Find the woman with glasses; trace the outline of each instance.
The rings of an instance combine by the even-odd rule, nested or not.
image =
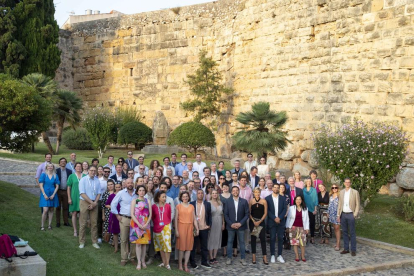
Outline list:
[[[215,189],[213,188],[215,188],[213,184],[212,183],[208,183],[210,184],[207,184],[205,191],[205,199],[206,201],[210,201],[211,199],[212,193]]]
[[[201,188],[206,191],[207,185],[210,184],[211,181],[210,180],[208,177],[204,177],[204,178],[202,182]]]
[[[223,190],[223,184],[226,183],[226,179],[224,175],[220,175],[219,178],[219,183],[218,185],[221,192],[219,193],[221,194]]]
[[[319,184],[319,188],[320,192],[318,194],[318,212],[317,223],[319,227],[317,227],[321,236],[321,240],[320,243],[323,244],[328,244],[329,240],[332,236],[331,226],[329,222],[329,214],[328,210],[329,202],[329,194],[324,184],[320,183],[322,184]]]
[[[118,158],[118,164],[124,165],[123,164],[125,163],[125,159],[123,157],[119,157],[121,158]]]
[[[337,220],[337,214],[339,199],[339,193],[340,191],[338,185],[334,184],[333,184],[331,188],[328,210],[329,214],[329,222],[333,225],[335,233],[336,241],[335,251],[339,251],[340,249],[340,241],[341,235],[340,228],[340,224]]]
[[[267,189],[266,185],[265,180],[264,178],[260,178],[259,180],[258,187],[260,190],[261,191],[265,190]]]
[[[269,167],[266,163],[266,161],[265,157],[261,157],[259,161],[260,163],[257,167],[258,170],[257,175],[260,177],[265,177],[265,175],[269,173]]]

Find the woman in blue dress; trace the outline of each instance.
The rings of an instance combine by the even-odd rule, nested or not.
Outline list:
[[[58,207],[59,205],[58,197],[56,196],[60,183],[58,176],[56,174],[54,165],[47,162],[45,172],[41,174],[39,178],[39,182],[41,193],[40,197],[39,206],[43,208],[41,224],[41,231],[44,231],[44,223],[48,214],[49,218],[49,224],[48,229],[50,230],[52,229],[51,225],[53,217],[54,207]]]
[[[341,237],[340,224],[337,220],[337,214],[339,199],[339,194],[340,190],[338,185],[334,184],[333,184],[331,188],[329,204],[328,210],[329,214],[329,222],[334,226],[334,230],[336,238],[336,243],[335,250],[338,251],[340,250],[340,241]]]

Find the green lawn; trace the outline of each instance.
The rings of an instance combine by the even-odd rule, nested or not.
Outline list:
[[[86,246],[82,250],[78,248],[78,238],[73,236],[73,232],[72,227],[62,227],[58,228],[54,227],[53,230],[40,231],[40,223],[41,219],[40,210],[38,204],[39,199],[33,195],[19,188],[15,185],[4,182],[0,182],[0,224],[0,233],[7,233],[12,235],[16,235],[25,240],[29,241],[30,246],[47,262],[47,275],[106,275],[110,276],[119,275],[127,275],[138,274],[133,265],[128,264],[124,267],[120,266],[120,253],[113,253],[113,248],[107,244],[102,245],[101,249],[95,249],[91,246],[90,233],[87,233]],[[180,273],[175,264],[172,265],[173,272],[169,272],[164,268],[159,268],[153,264],[139,274],[144,275],[184,275],[187,273]]]
[[[398,198],[385,195],[379,195],[371,201],[365,209],[360,219],[357,220],[357,235],[363,237],[398,245],[407,247],[414,248],[414,223],[405,221],[403,216],[399,210],[397,210],[398,206]]]

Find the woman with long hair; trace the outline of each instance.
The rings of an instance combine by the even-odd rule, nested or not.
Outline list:
[[[147,198],[152,204],[153,200],[155,191],[155,187],[153,182],[154,181],[150,180],[146,183],[147,194],[146,192],[145,198]]]
[[[141,185],[137,186],[135,194],[139,196],[131,204],[131,211],[130,234],[130,241],[132,244],[136,243],[137,270],[141,270],[141,267],[146,268],[145,260],[146,250],[146,246],[150,244],[151,240],[150,223],[152,215],[152,206],[150,201],[145,198],[145,195],[147,191],[145,186]]]
[[[216,260],[218,249],[222,248],[221,247],[222,241],[222,232],[225,226],[224,222],[223,209],[223,205],[220,199],[219,194],[217,190],[212,190],[211,193],[210,203],[211,205],[211,212],[212,222],[209,233],[208,242],[208,247],[210,259],[210,264],[214,264],[218,263],[217,258]]]
[[[257,175],[264,178],[267,173],[268,175],[269,171],[269,165],[266,164],[266,160],[265,157],[261,157],[259,160],[259,165],[257,167],[257,171],[258,169]]]
[[[43,208],[41,223],[41,231],[44,231],[44,223],[48,214],[49,218],[49,223],[48,230],[53,230],[51,225],[53,217],[54,208],[59,206],[59,202],[58,198],[56,194],[59,188],[60,182],[55,170],[55,166],[51,163],[47,163],[45,167],[45,172],[40,175],[39,179],[39,183],[41,194],[40,196],[39,207]]]
[[[212,193],[214,190],[214,185],[212,183],[208,183],[210,184],[207,184],[205,191],[205,199],[206,201],[210,201]]]
[[[267,189],[266,185],[265,181],[266,182],[264,178],[261,177],[259,180],[258,187],[260,190],[261,191],[262,191]]]
[[[67,184],[68,201],[69,207],[69,212],[71,213],[72,217],[72,223],[74,231],[74,236],[76,237],[78,236],[77,231],[77,215],[80,211],[80,200],[79,183],[80,179],[86,175],[82,173],[82,163],[78,162],[76,162],[74,168],[74,172],[68,177]]]
[[[158,166],[160,166],[160,164],[158,160],[152,160],[150,163],[149,172],[148,170],[148,175],[151,177],[155,176],[155,172],[158,170]]]
[[[102,198],[102,204],[101,206],[102,210],[103,230],[103,235],[104,237],[106,233],[110,233],[108,231],[109,222],[110,210],[110,205],[109,208],[105,204],[109,196],[115,192],[115,182],[113,179],[109,179],[107,182],[107,190],[103,193]],[[111,236],[109,241],[113,239],[112,238]]]
[[[319,184],[318,203],[318,212],[317,221],[319,232],[321,239],[320,243],[323,244],[329,244],[329,240],[332,236],[331,226],[329,222],[329,213],[328,209],[329,203],[329,194],[324,184],[322,183],[320,184]]]
[[[205,190],[207,187],[207,185],[211,183],[211,181],[208,177],[204,177],[201,185],[201,188]]]
[[[82,162],[82,174],[87,175],[88,175],[89,165],[90,164],[86,161]]]
[[[168,187],[169,190],[170,186],[171,188],[172,182],[171,178],[167,177],[165,177],[161,179],[160,183],[166,183]]]
[[[329,222],[333,225],[335,234],[336,240],[335,250],[338,251],[340,250],[340,243],[341,235],[340,226],[340,222],[337,222],[337,214],[339,199],[339,194],[340,190],[338,185],[337,184],[333,184],[331,188],[329,204],[328,208],[329,216]]]
[[[296,171],[294,174],[295,183],[295,187],[302,189],[304,188],[304,183],[301,179],[301,175],[299,171]]]
[[[310,178],[306,178],[304,182],[305,187],[303,190],[304,196],[304,200],[307,207],[309,220],[309,229],[311,234],[311,238],[310,242],[314,245],[315,225],[315,217],[317,213],[318,199],[316,189],[312,186],[312,182]]]
[[[223,161],[219,161],[218,165],[218,169],[217,170],[218,174],[225,176],[224,162]]]
[[[298,245],[301,249],[301,257],[303,262],[306,262],[305,253],[306,240],[306,236],[309,230],[309,219],[308,215],[309,213],[304,202],[303,198],[300,196],[296,196],[294,200],[295,204],[289,208],[288,216],[286,226],[289,230],[290,243],[292,247],[293,246],[295,254],[295,261],[299,263]]]
[[[224,206],[229,198],[230,198],[231,194],[229,191],[229,185],[226,181],[222,186],[222,192],[220,195],[220,201],[221,201],[223,205],[223,209],[224,211]],[[221,246],[223,250],[223,257],[226,257],[227,255],[227,250],[228,232],[225,226],[222,232],[222,241]]]
[[[317,178],[317,171],[315,170],[311,170],[309,174],[311,181],[313,189],[314,188],[315,188],[317,193],[319,193],[319,184],[322,184],[323,182],[323,181]]]
[[[113,244],[115,248],[114,253],[118,252],[118,239],[120,232],[120,227],[119,222],[115,214],[111,213],[109,218],[108,227],[108,231],[113,237]],[[115,186],[115,191],[113,194],[109,195],[107,200],[105,204],[107,208],[110,208],[112,202],[118,192],[122,190],[122,184],[120,183],[116,183]],[[120,204],[118,204],[117,206],[118,214],[120,211]]]

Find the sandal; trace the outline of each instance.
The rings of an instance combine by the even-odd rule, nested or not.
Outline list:
[[[164,263],[162,263],[157,266],[159,267],[164,267]]]
[[[141,264],[138,264],[136,268],[137,270],[141,270]]]
[[[45,231],[45,228],[43,227],[40,228],[41,231]]]
[[[147,265],[146,264],[142,262],[141,264],[143,269],[146,269],[147,267]]]
[[[341,249],[339,247],[335,246],[335,251],[339,251]]]
[[[52,230],[52,226],[50,224],[48,227],[48,230]]]
[[[165,269],[171,270],[171,269],[170,265],[164,266],[167,268]]]
[[[74,237],[77,237],[78,235],[76,231],[74,233]]]

